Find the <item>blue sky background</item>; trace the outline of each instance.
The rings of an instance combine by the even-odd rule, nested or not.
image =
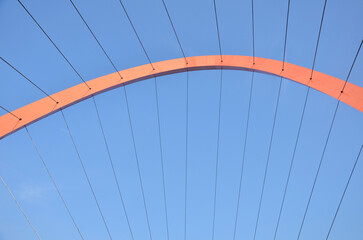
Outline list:
[[[187,239],[211,239],[217,135],[220,71],[189,72],[189,126]],[[43,239],[80,239],[63,205],[25,131],[21,130],[0,141],[0,172]],[[239,178],[247,114],[251,73],[223,70],[223,79],[219,166],[216,213],[215,239],[232,239],[237,200]],[[47,92],[51,94],[80,83],[79,79],[22,8],[17,1],[0,0],[0,54]],[[362,113],[344,104],[340,105],[302,234],[300,239],[325,239],[347,179],[363,140],[363,118]],[[86,240],[108,239],[106,232],[60,113],[56,113],[28,127]],[[184,197],[186,72],[157,78],[169,221],[170,239],[184,239]],[[337,100],[311,89],[277,239],[296,239]],[[280,78],[256,73],[254,84],[237,233],[237,239],[251,239],[253,236],[279,83]],[[154,80],[150,79],[127,86],[130,108],[143,180],[153,239],[166,239],[166,232],[155,97]],[[93,103],[90,99],[64,110],[112,235],[114,239],[131,239],[121,206]],[[285,79],[282,84],[281,96],[259,224],[256,239],[272,239],[274,232],[307,87]],[[135,239],[149,239],[124,97],[122,89],[116,89],[96,97]],[[111,73],[113,69],[71,5],[68,1],[23,0],[25,5],[84,78],[88,80]],[[338,78],[345,79],[363,36],[362,21],[363,2],[359,0],[328,0],[315,69]],[[116,65],[120,70],[148,63],[146,58],[117,0],[94,1],[74,0],[76,5]],[[165,0],[187,56],[210,55],[219,53],[212,0]],[[124,4],[153,62],[182,57],[161,0],[125,0]],[[292,0],[285,61],[309,68],[312,64],[324,0]],[[251,1],[216,0],[217,5],[223,54],[252,55]],[[255,56],[282,60],[287,4],[287,0],[275,1],[255,0]],[[361,239],[363,235],[363,194],[361,188],[363,177],[363,163],[359,162],[329,239]],[[1,81],[0,105],[12,111],[45,96],[5,64],[0,62]],[[4,187],[0,185],[0,240],[37,238]],[[363,56],[359,56],[349,82],[363,86]]]

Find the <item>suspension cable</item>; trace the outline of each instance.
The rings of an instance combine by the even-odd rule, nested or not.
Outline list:
[[[104,130],[103,125],[101,119],[96,101],[94,96],[92,96],[93,102],[95,107],[98,120],[99,124],[103,137],[105,145],[107,151],[108,157],[112,170],[113,174],[116,184],[121,201],[123,202],[123,200],[118,180],[114,166],[108,143]],[[131,229],[130,227],[129,229]]]
[[[214,194],[214,202],[213,213],[212,234],[212,240],[214,240],[215,236],[215,222],[216,214],[217,194],[218,173],[219,154],[220,142],[220,132],[221,112],[222,95],[223,75],[223,68],[221,68],[220,75],[220,88],[219,97],[218,114],[218,118],[217,137],[217,141],[216,160],[215,173]],[[216,0],[213,0],[214,11],[216,27],[217,31],[219,50],[220,56],[220,60],[221,64],[223,62],[222,55],[221,39],[220,34],[217,11]]]
[[[184,213],[184,240],[186,240],[187,226],[187,198],[188,170],[188,142],[189,136],[188,138],[189,132],[189,85],[189,72],[187,68],[186,75],[186,122],[185,143],[186,141],[185,148],[185,177],[184,175],[185,184],[184,188],[185,192],[184,205],[185,206]]]
[[[310,192],[309,198],[305,209],[304,214],[300,227],[297,239],[300,239],[301,234],[305,221],[310,204],[316,184],[320,171],[321,167],[325,154],[330,137],[334,124],[338,108],[339,108],[340,100],[338,100],[336,105],[332,121],[331,122],[329,130],[324,146],[322,155],[315,175],[313,184],[312,188]]]
[[[272,128],[268,150],[267,160],[266,161],[264,175],[263,181],[262,190],[260,194],[259,204],[254,234],[254,239],[256,239],[256,236],[259,222],[260,214],[264,193],[266,178],[267,176],[269,163],[273,139],[275,130],[276,120],[278,109],[280,101],[281,90],[282,82],[282,78],[281,76],[280,80],[277,99],[276,102],[275,110]],[[290,0],[288,0],[288,4],[286,20],[285,35],[284,43],[283,60],[282,71],[284,71],[285,58],[286,54],[287,37],[288,31],[289,9],[290,11]]]
[[[360,44],[354,59],[348,74],[345,82],[343,87],[341,91],[341,93],[343,93],[349,78],[352,71],[353,67],[355,64],[357,58],[360,52],[363,42],[363,39]]]
[[[37,236],[38,239],[41,240],[41,238],[33,225],[30,221],[29,219],[23,210],[13,194],[1,176],[0,175],[0,179],[8,192],[11,196],[14,201],[21,212],[26,219],[28,223],[34,232]]]
[[[222,55],[222,50],[221,43],[220,34],[218,20],[217,9],[216,4],[216,0],[213,0],[214,6],[215,19],[217,32],[218,38],[219,49],[220,57],[220,61],[223,62]]]
[[[1,106],[0,107],[2,109],[16,118],[20,121],[21,120],[23,119],[19,117],[5,108]]]
[[[238,221],[239,209],[241,194],[242,182],[243,180],[244,166],[246,151],[248,135],[249,125],[251,108],[252,96],[253,90],[254,76],[255,72],[253,70],[251,81],[249,95],[248,109],[247,114],[246,128],[245,129],[243,153],[242,158],[240,173],[239,188],[238,193],[238,197],[236,207],[236,213],[235,218],[234,229],[233,240],[237,239],[236,238],[237,225]]]
[[[218,118],[217,137],[217,143],[216,158],[215,175],[214,194],[214,198],[213,217],[212,238],[212,240],[214,240],[215,234],[215,221],[216,211],[217,197],[217,193],[218,173],[219,154],[220,144],[220,132],[221,112],[222,96],[223,76],[223,72],[221,68],[220,75],[220,86],[219,97],[218,114]]]
[[[255,65],[255,32],[254,17],[254,0],[251,0],[251,9],[252,25],[252,42],[253,58],[253,65]]]
[[[309,87],[308,86],[307,91],[305,97],[303,108],[302,112],[298,129],[293,152],[289,168],[287,179],[285,183],[284,191],[281,206],[280,204],[280,208],[277,223],[275,229],[274,236],[274,240],[276,239],[282,213],[286,197],[287,191],[289,185],[292,168],[294,164],[295,156],[299,140],[303,122],[309,94],[311,88]]]
[[[167,238],[169,240],[169,231],[168,218],[167,203],[166,190],[165,181],[164,166],[163,151],[162,146],[161,131],[160,120],[159,103],[158,90],[157,84],[157,80],[155,76],[154,80],[154,84],[156,101],[157,118],[158,126],[159,145],[160,153],[161,168],[162,176],[163,193],[164,197],[164,207],[166,224]]]
[[[170,15],[165,2],[166,1],[162,0],[163,5],[168,17],[170,23],[172,27],[173,31],[178,43],[180,49],[185,60],[186,64],[188,64],[188,62],[183,49],[179,38],[173,23]]]
[[[42,156],[29,131],[26,125],[25,128],[25,129],[32,143],[32,144],[36,151],[45,169],[55,188],[58,194],[61,199],[63,204],[66,209],[68,214],[72,221],[74,226],[76,229],[81,239],[84,240],[84,238],[77,224],[76,223],[74,218],[71,213],[69,208],[64,199],[55,181]]]
[[[287,43],[288,29],[289,22],[290,6],[290,0],[288,0],[288,5],[287,10],[286,21],[285,34],[284,45],[283,56],[283,60],[282,71],[284,71],[285,64],[286,50]]]
[[[236,238],[237,226],[238,221],[239,209],[241,195],[241,191],[243,180],[244,167],[246,151],[248,135],[250,117],[251,107],[253,88],[253,87],[255,71],[253,68],[251,79],[250,89],[249,94],[249,98],[247,115],[246,128],[245,127],[244,143],[241,166],[240,173],[239,185],[237,202],[236,207],[236,212],[234,226],[233,240],[237,239]],[[253,65],[255,65],[255,48],[254,27],[254,9],[253,0],[251,0],[251,6],[252,34],[252,41],[253,61]]]
[[[185,173],[185,199],[184,226],[184,240],[186,240],[186,217],[187,207],[186,203],[187,199],[187,142],[188,136],[187,138],[188,126],[188,111],[187,109],[186,118],[186,152]],[[164,0],[162,0],[163,5],[168,17],[170,23],[172,27],[174,34],[176,38],[181,51],[186,63],[187,64],[189,63],[188,62],[183,49],[179,38],[175,28],[168,10],[166,4]],[[169,232],[168,227],[167,212],[166,197],[165,188],[164,175],[163,162],[162,164],[163,184],[164,194],[165,212],[166,216],[167,230],[167,237],[169,240]],[[160,124],[158,104],[157,103],[158,118],[159,134],[159,138],[160,136]],[[188,80],[189,76],[188,69],[187,71],[187,106],[188,104]],[[161,139],[160,141],[160,152],[161,150]],[[155,85],[155,89],[157,89],[157,86]],[[155,83],[156,85],[156,77],[155,79]],[[157,92],[156,95],[157,97]],[[158,103],[158,98],[157,101]],[[188,105],[187,108],[188,110]]]
[[[313,62],[312,69],[311,73],[310,80],[312,79],[315,66],[316,58],[318,50],[320,38],[322,28],[323,24],[323,23],[325,12],[327,1],[328,0],[325,0],[322,14],[321,19],[319,30],[317,41],[314,57]]]
[[[121,6],[124,12],[125,13],[128,20],[137,38],[148,60],[150,65],[151,65],[152,69],[155,70],[155,69],[146,50],[137,32],[135,27],[134,26],[134,25],[131,20],[127,11],[123,4],[122,0],[119,0]]]
[[[352,176],[354,172],[356,166],[359,159],[360,155],[362,151],[363,145],[362,145],[359,152],[354,164],[344,190],[343,192],[337,208],[333,219],[329,228],[329,230],[326,237],[326,240],[328,240],[332,229],[334,225],[335,221],[341,206],[343,200],[348,187]],[[357,58],[359,54],[363,41],[361,41],[361,43],[359,47],[355,57],[353,61],[353,63],[348,74],[342,90],[341,93],[343,93],[347,82],[349,78],[354,65]]]
[[[149,218],[146,201],[143,184],[138,156],[137,151],[135,139],[132,122],[130,110],[129,106],[127,93],[125,85],[124,84],[123,89],[124,95],[126,103],[126,106],[128,117],[130,129],[132,140],[135,157],[136,161],[140,186],[142,193],[144,209],[146,217],[148,228],[148,229],[150,240],[152,240],[152,236],[150,223]]]
[[[337,208],[333,219],[328,232],[327,237],[326,235],[326,240],[329,238],[332,228],[335,222],[336,218],[341,206],[343,200],[348,187],[353,174],[356,167],[358,161],[363,148],[363,145],[362,145],[359,152],[352,169],[347,182],[345,188],[343,192]]]
[[[82,81],[89,89],[90,90],[91,88],[79,73],[74,67],[63,53],[53,41],[50,37],[45,31],[42,27],[37,21],[23,4],[20,0],[18,0],[18,1],[23,8],[36,24],[38,27],[44,34],[47,38],[57,50],[68,64]]]
[[[116,72],[117,72],[121,79],[123,79],[123,78],[113,62],[101,44],[96,36],[93,32],[91,28],[89,26],[80,12],[72,0],[70,0],[71,3],[74,8],[82,20],[83,22],[86,26],[89,31],[92,35],[95,40],[112,66]]]
[[[53,101],[57,104],[60,102],[57,101],[47,93],[43,90],[37,85],[27,77],[11,64],[3,58],[1,56],[0,59],[14,70],[29,82],[38,89],[51,99]]]
[[[281,90],[282,82],[282,78],[280,78],[278,93],[277,99],[276,102],[274,117],[273,122],[270,139],[268,150],[267,160],[266,160],[264,173],[262,189],[260,195],[258,210],[255,226],[254,235],[254,240],[256,239],[256,237],[259,221],[260,214],[262,202],[264,194],[266,180],[268,169],[270,158],[272,145],[275,129],[277,114],[279,106],[280,100]]]

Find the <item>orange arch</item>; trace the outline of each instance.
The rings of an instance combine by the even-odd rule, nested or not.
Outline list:
[[[218,69],[229,69],[259,72],[283,77],[308,86],[340,100],[358,110],[363,112],[363,88],[353,84],[347,83],[343,93],[341,93],[345,81],[316,71],[314,71],[312,80],[310,81],[311,70],[303,67],[288,63],[285,63],[284,71],[282,71],[282,61],[255,57],[255,64],[253,64],[253,58],[248,56],[223,55],[223,63],[219,55],[207,56],[188,57],[186,62],[183,58],[164,61],[153,63],[154,71],[149,64],[120,71],[124,79],[120,79],[118,73],[114,73],[91,80],[87,82],[91,90],[83,83],[51,95],[55,99],[60,103],[57,104],[47,97],[34,102],[11,112],[22,119],[20,121],[9,113],[0,117],[0,139],[20,129],[62,109],[66,108],[90,97],[121,86],[127,84],[155,77],[187,71]]]

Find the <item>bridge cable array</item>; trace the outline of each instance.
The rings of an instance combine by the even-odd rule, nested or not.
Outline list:
[[[315,188],[316,184],[320,171],[321,167],[325,154],[328,144],[333,127],[336,117],[339,106],[341,101],[340,102],[340,97],[347,82],[349,80],[350,72],[349,72],[344,85],[337,100],[337,102],[332,120],[330,126],[328,134],[326,139],[325,142],[323,150],[319,163],[314,179],[314,182],[310,192],[309,198],[307,203],[302,221],[300,226],[299,233],[297,239],[299,239],[301,235],[307,213],[309,209],[310,204]],[[351,69],[354,67],[355,61],[357,59],[354,59]],[[358,56],[361,45],[360,46],[357,53]],[[324,11],[325,9],[325,4],[324,6]]]
[[[274,240],[276,238],[292,171],[294,161],[306,108],[311,87],[309,85],[310,81],[313,81],[313,76],[324,18],[327,2],[327,0],[325,0],[321,18],[318,36],[313,61],[312,68],[296,138],[287,178],[285,184],[284,191],[277,221],[274,233]],[[299,240],[301,235],[312,198],[329,141],[339,107],[340,102],[340,97],[343,93],[363,43],[362,40],[359,47],[337,101],[317,170],[316,171],[313,183],[300,226],[297,238]],[[265,164],[263,181],[260,196],[254,232],[254,239],[256,239],[268,170],[280,99],[283,76],[281,77],[279,83],[270,138],[268,148],[267,158]],[[255,71],[253,69],[249,94],[249,99],[241,165],[239,185],[235,219],[233,239],[236,239],[236,234],[242,188],[242,184],[248,135],[254,79]],[[223,67],[221,67],[219,86],[218,120],[217,133],[216,164],[215,170],[212,238],[214,240],[215,236],[215,228],[217,197],[218,171],[219,156],[222,100],[223,72]],[[158,132],[162,178],[164,207],[165,215],[167,240],[169,238],[169,230],[167,204],[165,176],[160,117],[159,101],[157,80],[154,76],[154,84]],[[152,240],[152,235],[151,228],[140,166],[130,110],[126,86],[122,86],[126,104],[127,112],[140,184],[150,240]],[[189,105],[189,72],[187,69],[186,76],[186,104],[185,173],[184,179],[185,185],[185,195],[184,202],[185,206],[184,215],[184,240],[187,240],[187,209],[188,165]],[[130,235],[134,240],[133,233],[122,195],[100,114],[96,100],[92,94],[92,98],[111,167],[129,229]],[[64,121],[75,150],[90,188],[109,237],[112,240],[111,234],[105,219],[78,149],[62,108],[60,110]],[[62,195],[35,142],[26,125],[25,128],[26,131],[46,171],[59,195],[66,210],[82,240],[84,239],[82,234]],[[87,87],[91,90],[91,88],[33,16],[23,4],[20,0],[17,0],[42,32],[57,50],[68,64]],[[123,78],[117,68],[96,36],[72,0],[70,2],[108,60],[121,79]],[[362,145],[351,171],[343,192],[338,206],[326,237],[328,239],[351,179],[361,153],[363,146]],[[127,18],[149,63],[153,70],[155,69],[134,25],[122,1],[118,0]],[[185,53],[165,2],[161,0],[182,54],[186,63],[188,63]],[[1,56],[0,59],[23,77],[58,105],[56,100],[37,85]],[[285,31],[282,72],[285,70],[285,63],[290,7],[290,0],[288,0]],[[218,21],[216,0],[213,0],[215,20],[217,32],[220,57],[220,61],[223,62],[220,32]],[[35,229],[1,176],[0,178],[2,182],[35,233],[40,240],[40,237]],[[254,6],[254,0],[251,1],[252,19],[252,39],[253,65],[255,65]],[[0,105],[0,108],[20,120],[21,118]]]
[[[86,82],[84,79],[74,67],[70,62],[68,59],[49,36],[38,22],[28,10],[23,3],[19,0],[18,1],[23,8],[26,12],[31,18],[33,21],[43,33],[61,55],[68,64],[76,74],[87,87],[91,90],[91,88]]]

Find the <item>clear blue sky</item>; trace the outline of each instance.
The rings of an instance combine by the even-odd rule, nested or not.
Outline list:
[[[212,239],[212,222],[217,135],[220,70],[189,73],[189,126],[187,240]],[[80,239],[59,197],[25,131],[21,130],[0,141],[0,173],[43,239]],[[232,239],[237,200],[239,178],[246,124],[251,73],[224,70],[221,112],[220,147],[217,193],[215,239]],[[79,79],[22,8],[16,0],[0,0],[0,54],[47,92],[51,94],[80,83]],[[300,239],[325,239],[328,229],[351,169],[363,140],[363,117],[362,113],[342,103],[339,108],[320,174]],[[60,113],[56,113],[30,126],[29,129],[86,240],[107,239],[108,237]],[[170,239],[181,240],[184,236],[184,195],[186,72],[158,78],[161,131],[163,149]],[[296,239],[301,221],[335,108],[336,100],[312,89],[309,97],[289,187],[278,233],[277,239]],[[252,239],[254,231],[278,88],[279,78],[256,73],[253,92],[237,233],[237,239]],[[153,78],[127,86],[130,108],[143,180],[153,239],[158,240],[166,239],[166,231],[154,84]],[[90,99],[64,110],[111,233],[114,239],[131,239],[118,195],[93,103]],[[285,184],[307,88],[288,80],[283,80],[281,96],[259,224],[256,239],[272,239]],[[135,238],[140,240],[149,238],[124,97],[122,89],[116,89],[96,97],[107,138]],[[69,1],[56,1],[24,0],[23,2],[83,77],[88,80],[115,72],[79,17]],[[315,69],[338,78],[345,79],[363,36],[363,2],[359,0],[328,0]],[[120,70],[148,63],[146,58],[117,0],[94,1],[74,0],[76,5],[116,65]],[[219,53],[212,0],[165,0],[187,56],[214,55]],[[161,0],[124,0],[125,6],[153,62],[182,57]],[[309,68],[312,64],[324,0],[292,0],[285,61]],[[216,0],[223,54],[252,56],[251,1]],[[282,60],[287,4],[287,0],[255,0],[255,56]],[[363,209],[363,161],[358,164],[329,239],[362,239]],[[0,105],[12,111],[45,96],[5,64],[0,62],[1,83]],[[37,239],[34,233],[4,187],[0,184],[0,240]],[[350,77],[350,82],[363,87],[363,57],[361,54]]]

